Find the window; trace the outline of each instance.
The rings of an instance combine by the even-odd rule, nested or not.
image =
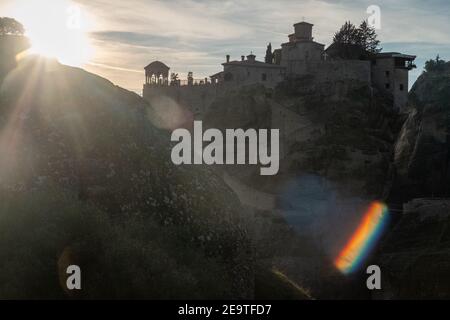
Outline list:
[[[390,89],[390,84],[388,83],[386,83],[385,86],[386,89]]]
[[[263,73],[262,76],[262,81],[267,81],[267,74]]]
[[[401,83],[399,87],[400,91],[404,91],[404,85],[402,84]]]
[[[386,71],[385,73],[387,78],[388,77],[390,76],[390,71]]]

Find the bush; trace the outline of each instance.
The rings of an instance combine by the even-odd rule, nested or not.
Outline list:
[[[0,299],[60,299],[74,294],[65,291],[66,269],[69,264],[81,265],[82,273],[82,289],[77,298],[141,298],[164,299],[229,298],[231,282],[222,262],[205,256],[201,251],[190,246],[186,238],[187,232],[180,226],[163,227],[151,220],[139,218],[113,219],[98,209],[79,201],[74,197],[55,188],[48,186],[24,195],[3,190],[0,195],[5,201],[0,204],[0,291]]]
[[[428,72],[441,72],[450,69],[450,62],[446,62],[445,60],[440,59],[439,55],[434,59],[428,60],[425,64],[425,71]]]
[[[5,17],[0,17],[0,36],[9,35],[24,35],[25,31],[25,29],[22,24],[15,20],[16,19]]]

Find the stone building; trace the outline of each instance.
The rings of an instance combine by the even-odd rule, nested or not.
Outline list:
[[[366,52],[361,48],[356,45],[350,44],[333,44],[325,50],[326,61],[329,62],[333,61],[341,65],[350,63],[354,66],[353,71],[356,71],[357,62],[371,64],[367,72],[370,72],[370,84],[384,92],[392,96],[395,110],[402,110],[406,106],[408,98],[409,71],[415,67],[414,62],[416,56],[403,54],[395,52],[391,52],[372,54]]]
[[[222,81],[228,84],[239,86],[249,85],[253,84],[260,83],[268,87],[273,87],[285,78],[285,68],[279,65],[257,61],[255,54],[251,54],[246,57],[242,56],[240,61],[230,61],[227,55],[227,62],[222,64],[224,69],[222,75],[223,77]]]
[[[325,50],[325,45],[314,41],[313,34],[313,24],[301,22],[294,25],[294,32],[288,36],[288,42],[281,44],[281,48],[275,49],[272,53],[272,44],[268,45],[264,62],[256,60],[256,56],[252,53],[247,56],[241,56],[240,60],[231,60],[229,55],[226,56],[226,62],[222,64],[223,70],[205,79],[195,80],[191,74],[187,81],[178,80],[169,82],[169,67],[158,61],[153,62],[145,68],[145,82],[143,95],[148,101],[159,95],[166,95],[178,103],[185,105],[193,111],[196,116],[203,114],[218,95],[225,94],[230,90],[254,84],[260,84],[273,89],[277,84],[286,79],[309,75],[317,82],[334,82],[344,80],[352,80],[362,82],[375,87],[393,97],[393,108],[402,111],[406,105],[408,97],[408,80],[409,72],[414,66],[413,61],[417,57],[398,53],[381,53],[374,56],[357,48],[333,44]]]
[[[407,105],[408,97],[409,71],[415,67],[413,62],[417,56],[403,54],[394,52],[388,52],[386,53],[379,53],[372,60],[372,82],[376,87],[385,92],[392,95],[394,100],[394,105],[397,110],[402,110]]]
[[[312,35],[313,24],[305,22],[301,22],[294,25],[295,32],[289,35],[289,41],[281,45],[281,58],[280,65],[284,67],[288,76],[293,76],[306,73],[308,64],[321,61],[323,56],[325,45],[315,42]]]
[[[147,85],[151,84],[156,85],[168,85],[169,73],[170,68],[166,65],[163,63],[159,61],[154,61],[144,68],[145,70],[145,84]]]

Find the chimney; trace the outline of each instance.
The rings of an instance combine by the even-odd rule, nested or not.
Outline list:
[[[230,55],[226,55],[226,62],[229,63],[230,61]]]
[[[245,60],[245,56],[243,54],[241,57],[241,61],[244,61]]]

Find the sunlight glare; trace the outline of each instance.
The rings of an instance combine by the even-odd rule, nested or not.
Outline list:
[[[80,7],[69,0],[34,0],[30,1],[19,0],[14,4],[15,18],[25,26],[26,30],[26,35],[31,41],[31,53],[39,54],[45,56],[55,58],[61,63],[73,66],[81,67],[89,61],[92,55],[93,51],[87,36],[88,21],[87,16]]]

